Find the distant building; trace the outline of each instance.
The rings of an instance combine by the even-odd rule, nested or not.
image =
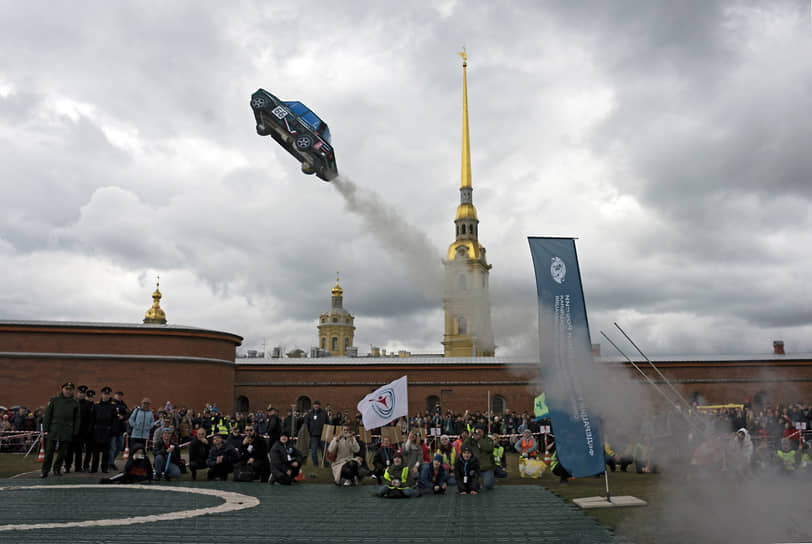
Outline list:
[[[335,285],[331,290],[331,306],[329,310],[321,314],[318,325],[319,347],[321,351],[328,352],[330,356],[346,356],[353,345],[355,328],[354,323],[354,316],[343,308],[343,290],[339,284],[339,280],[337,276]]]

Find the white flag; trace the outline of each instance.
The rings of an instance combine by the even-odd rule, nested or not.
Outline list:
[[[399,417],[408,415],[407,376],[403,376],[369,394],[357,404],[358,411],[362,414],[363,424],[366,429],[373,429],[383,426]]]

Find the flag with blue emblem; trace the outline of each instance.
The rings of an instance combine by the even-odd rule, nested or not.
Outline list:
[[[367,395],[358,403],[357,408],[362,416],[364,429],[372,429],[381,427],[400,417],[408,416],[408,393],[407,376],[403,376]]]
[[[582,477],[598,474],[604,470],[604,458],[598,418],[593,407],[597,404],[598,384],[595,377],[587,317],[574,239],[530,237],[529,242],[535,270],[539,308],[539,340],[541,373],[559,461],[573,476]]]

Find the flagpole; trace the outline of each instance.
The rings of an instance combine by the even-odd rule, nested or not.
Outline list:
[[[610,494],[608,478],[608,471],[605,470],[605,464],[604,466],[604,472],[606,487],[606,498],[607,502],[611,502],[611,498]]]

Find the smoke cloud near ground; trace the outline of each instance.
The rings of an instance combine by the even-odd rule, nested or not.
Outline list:
[[[602,437],[620,455],[627,444],[639,441],[654,449],[653,459],[658,465],[659,475],[640,474],[639,478],[656,478],[657,485],[648,506],[631,512],[627,522],[649,527],[651,541],[657,541],[657,535],[678,535],[683,542],[721,543],[812,542],[812,505],[810,501],[809,476],[798,473],[791,477],[779,474],[777,468],[737,472],[729,462],[725,471],[718,462],[705,467],[691,464],[694,452],[700,444],[707,443],[718,452],[731,452],[735,431],[728,424],[689,414],[690,408],[630,346],[620,345],[654,383],[635,370],[625,376],[616,371],[597,371],[600,378],[594,405],[601,418]],[[621,487],[613,485],[610,473],[610,489],[614,495],[628,494]],[[759,453],[773,458],[777,446],[772,445]],[[780,378],[779,372],[765,374],[763,378],[769,382]],[[691,393],[672,383],[683,398]]]
[[[383,250],[396,259],[403,267],[410,282],[429,300],[439,300],[442,295],[442,284],[441,252],[433,246],[426,235],[400,215],[394,207],[384,202],[378,194],[368,188],[362,188],[345,176],[341,175],[333,180],[332,184],[344,199],[348,210],[361,218],[368,231],[377,239]]]

